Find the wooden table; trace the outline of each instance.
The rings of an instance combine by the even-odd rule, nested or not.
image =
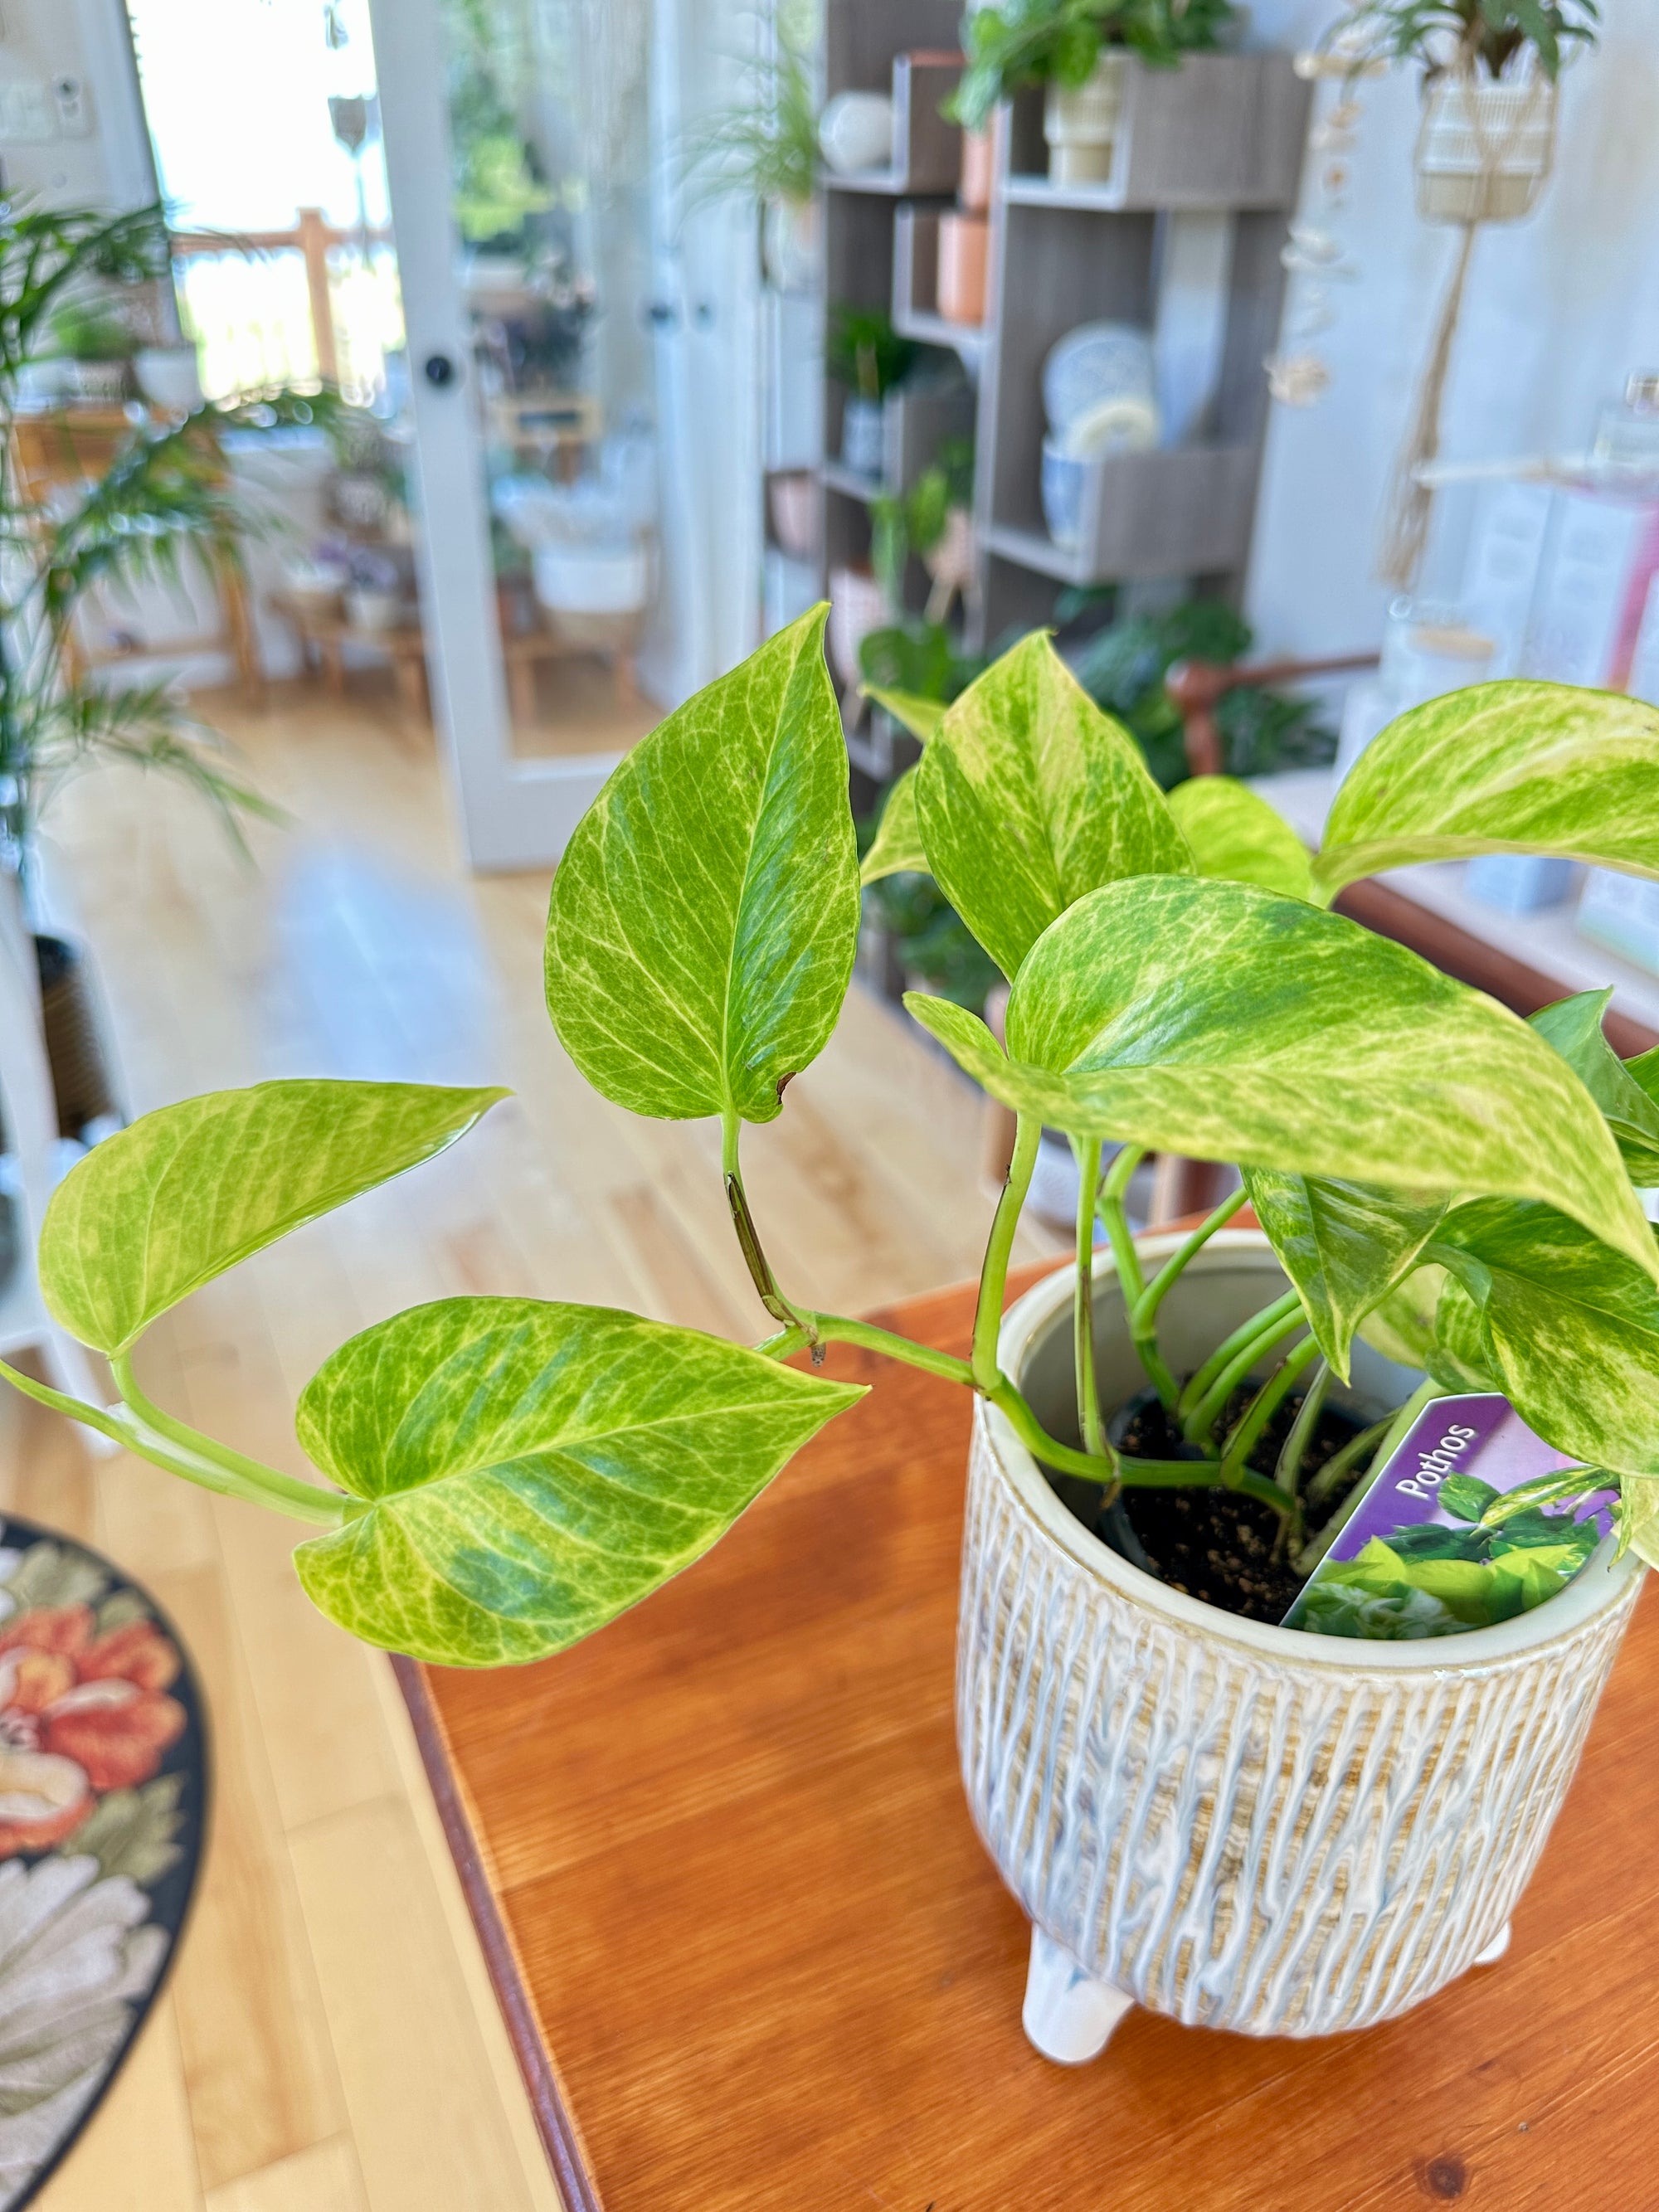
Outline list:
[[[1073,2071],[1041,2060],[1019,2027],[1029,1930],[972,1832],[957,1774],[951,1676],[969,1401],[953,1386],[838,1350],[830,1370],[880,1387],[805,1451],[720,1547],[675,1584],[570,1654],[526,1669],[478,1674],[398,1665],[548,2148],[571,2212],[1364,2212],[1460,2199],[1495,2212],[1648,2212],[1659,2200],[1651,2114],[1659,2057],[1659,1604],[1644,1600],[1558,1829],[1515,1918],[1511,1952],[1393,2025],[1322,2042],[1255,2041],[1133,2014],[1100,2061]],[[899,1307],[888,1324],[965,1352],[972,1292],[958,1288]]]

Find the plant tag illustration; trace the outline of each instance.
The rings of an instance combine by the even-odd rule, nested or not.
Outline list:
[[[1428,1638],[1489,1626],[1526,1612],[1565,1586],[1609,1532],[1616,1493],[1584,1467],[1539,1438],[1499,1393],[1451,1395],[1430,1402],[1370,1483],[1361,1501],[1287,1613],[1282,1626],[1323,1634],[1376,1639]]]

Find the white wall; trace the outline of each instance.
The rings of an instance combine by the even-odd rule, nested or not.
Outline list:
[[[1456,459],[1586,449],[1598,403],[1619,392],[1630,369],[1659,365],[1659,0],[1610,0],[1601,46],[1564,74],[1557,165],[1537,212],[1522,224],[1487,229],[1477,246],[1443,424],[1443,453]],[[1378,511],[1456,234],[1419,222],[1413,208],[1411,161],[1418,113],[1415,76],[1398,70],[1365,82],[1351,198],[1336,223],[1358,276],[1340,293],[1336,325],[1314,341],[1334,372],[1330,391],[1313,409],[1273,409],[1253,556],[1248,609],[1262,653],[1328,653],[1376,644],[1388,595],[1371,575]],[[1333,12],[1327,0],[1257,0],[1251,43],[1289,47],[1307,43]],[[1425,578],[1425,588],[1454,586],[1462,565],[1456,530],[1468,503],[1449,501]]]
[[[42,90],[48,136],[36,137],[0,133],[0,158],[7,187],[60,204],[107,205],[112,210],[142,205],[155,197],[155,173],[122,0],[7,0],[0,15],[0,96],[9,88]],[[79,113],[64,117],[52,93],[61,80],[71,80],[80,89]]]

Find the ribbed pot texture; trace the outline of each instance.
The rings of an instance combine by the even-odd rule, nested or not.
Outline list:
[[[1261,2034],[1315,2035],[1360,2027],[1396,2015],[1432,1995],[1498,1943],[1558,1814],[1640,1584],[1640,1564],[1600,1554],[1566,1590],[1516,1621],[1429,1643],[1365,1644],[1252,1625],[1170,1590],[1107,1549],[1066,1512],[1002,1418],[980,1401],[973,1432],[959,1622],[957,1706],[962,1771],[973,1817],[988,1850],[1030,1918],[1091,1980],[1181,2021]],[[1275,1259],[1256,1232],[1224,1231],[1198,1257],[1165,1307],[1165,1348],[1180,1372],[1285,1285]],[[1070,1270],[1041,1285],[1006,1317],[1001,1358],[1053,1421],[1070,1371]],[[1109,1256],[1097,1258],[1097,1340],[1104,1403],[1120,1403],[1138,1382]],[[1386,1411],[1414,1379],[1364,1353],[1356,1362],[1354,1403]],[[1179,1240],[1146,1240],[1154,1260]]]

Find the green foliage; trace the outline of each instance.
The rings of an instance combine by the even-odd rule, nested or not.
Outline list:
[[[910,621],[872,631],[861,641],[860,654],[862,688],[916,737],[930,737],[941,715],[938,713],[921,716],[926,726],[918,727],[917,707],[940,708],[954,701],[987,667],[984,659],[959,653],[943,623]]]
[[[878,401],[902,380],[915,363],[920,349],[914,342],[898,335],[888,316],[878,309],[861,309],[842,303],[831,310],[826,347],[826,366],[832,375],[865,399]]]
[[[1659,711],[1640,700],[1552,684],[1517,680],[1487,684],[1433,700],[1398,717],[1364,750],[1338,792],[1315,865],[1316,878],[1328,897],[1348,883],[1391,867],[1494,852],[1541,852],[1659,878]]]
[[[1554,81],[1568,48],[1595,45],[1601,13],[1595,0],[1364,0],[1352,11],[1338,17],[1324,34],[1322,44],[1336,47],[1357,70],[1368,60],[1415,61],[1430,78],[1449,69],[1469,68],[1499,79],[1530,49],[1545,76]]]
[[[1128,728],[1141,745],[1154,778],[1168,791],[1189,779],[1181,714],[1165,689],[1165,676],[1177,662],[1193,659],[1225,667],[1245,658],[1254,641],[1249,626],[1225,601],[1199,598],[1163,611],[1113,620],[1069,655],[1079,680],[1097,702]],[[1223,694],[1215,709],[1224,765],[1231,775],[1245,777],[1328,762],[1334,755],[1335,735],[1318,721],[1316,703],[1257,686],[1240,684]],[[1091,595],[1067,594],[1059,611],[1062,618],[1084,611]]]
[[[1613,994],[1610,987],[1600,991],[1581,993],[1546,1007],[1531,1017],[1531,1024],[1574,1069],[1608,1121],[1633,1184],[1642,1188],[1659,1184],[1659,1102],[1613,1051],[1603,1034],[1602,1020]]]
[[[447,1664],[521,1662],[562,1648],[616,1616],[708,1550],[802,1443],[864,1390],[800,1373],[715,1338],[601,1308],[478,1297],[453,1299],[408,1310],[351,1340],[327,1361],[301,1395],[296,1424],[307,1453],[363,1507],[333,1533],[303,1543],[295,1559],[303,1586],[323,1611],[367,1641]]]
[[[1308,898],[1311,889],[1311,858],[1300,839],[1275,809],[1245,785],[1223,775],[1187,780],[1169,794],[1170,811],[1190,849],[1198,874],[1249,883],[1295,897]]]
[[[902,622],[903,591],[907,566],[912,553],[923,557],[943,539],[953,508],[967,507],[972,501],[973,448],[971,439],[954,439],[943,441],[937,457],[906,493],[879,492],[871,501],[872,564],[889,605],[899,619],[898,635],[907,639],[910,634]],[[935,631],[950,652],[942,625],[929,622],[921,626],[924,639]],[[863,665],[868,637],[860,649]]]
[[[549,1010],[561,1041],[593,1087],[629,1109],[672,1119],[717,1115],[764,1122],[779,1114],[784,1085],[817,1054],[834,1028],[851,975],[859,923],[858,874],[841,718],[821,652],[826,610],[819,608],[772,638],[750,660],[681,708],[622,762],[572,838],[554,879],[544,969]]]
[[[1005,1056],[981,1024],[921,1000],[906,1003],[975,1079],[1006,1104],[1080,1137],[1123,1139],[1178,1153],[1429,1193],[1480,1188],[1553,1202],[1658,1278],[1659,1255],[1601,1115],[1565,1063],[1515,1016],[1395,945],[1330,913],[1248,886],[1174,875],[1111,884],[1079,900],[1045,932],[1014,979]],[[924,842],[934,848],[924,808]]]
[[[1120,878],[1188,869],[1192,859],[1131,738],[1095,707],[1039,632],[1007,653],[953,704],[923,756],[916,786],[917,812],[931,873],[981,944],[1011,979],[1042,933],[1083,894]]]
[[[802,206],[812,198],[818,174],[817,107],[813,76],[814,27],[810,11],[785,5],[776,10],[770,52],[745,64],[746,84],[741,97],[714,112],[689,137],[684,165],[691,206],[720,198],[738,197],[761,205],[775,201]]]
[[[1446,1210],[1444,1197],[1405,1201],[1361,1183],[1295,1175],[1251,1166],[1243,1171],[1250,1201],[1289,1278],[1297,1289],[1321,1350],[1340,1377],[1347,1378],[1353,1338],[1362,1321],[1403,1285]]]
[[[905,770],[890,787],[883,809],[877,833],[860,864],[860,880],[866,888],[884,878],[902,872],[927,872],[927,861],[921,842],[915,802],[915,769]]]
[[[1451,1273],[1478,1315],[1482,1363],[1528,1424],[1559,1448],[1595,1466],[1638,1476],[1659,1474],[1659,1292],[1651,1273],[1547,1206],[1486,1198],[1455,1208],[1437,1231],[1429,1249]]]
[[[51,353],[77,362],[100,363],[129,360],[136,345],[131,327],[112,306],[98,297],[64,299],[52,312],[50,323]]]
[[[151,1322],[181,1298],[295,1228],[412,1166],[455,1140],[505,1091],[300,1079],[204,1095],[150,1113],[96,1146],[59,1187],[47,1208],[39,1253],[41,1289],[53,1316],[82,1342],[111,1356],[125,1352]]]
[[[1155,65],[1173,65],[1188,52],[1212,50],[1220,45],[1238,15],[1230,0],[1002,0],[1000,6],[971,8],[963,31],[969,65],[946,111],[969,129],[984,129],[999,103],[1023,87],[1052,82],[1068,88],[1079,88],[1090,76],[1104,47],[1121,47]]]
[[[1328,1567],[1302,1600],[1305,1627],[1325,1635],[1412,1639],[1451,1635],[1516,1618],[1560,1589],[1587,1561],[1601,1539],[1594,1520],[1576,1521],[1571,1510],[1553,1513],[1534,1509],[1492,1527],[1480,1525],[1477,1513],[1467,1515],[1477,1525],[1449,1528],[1433,1522],[1396,1531],[1388,1539],[1372,1538],[1353,1560]],[[1440,1500],[1449,1511],[1458,1511],[1455,1480],[1446,1482]]]

